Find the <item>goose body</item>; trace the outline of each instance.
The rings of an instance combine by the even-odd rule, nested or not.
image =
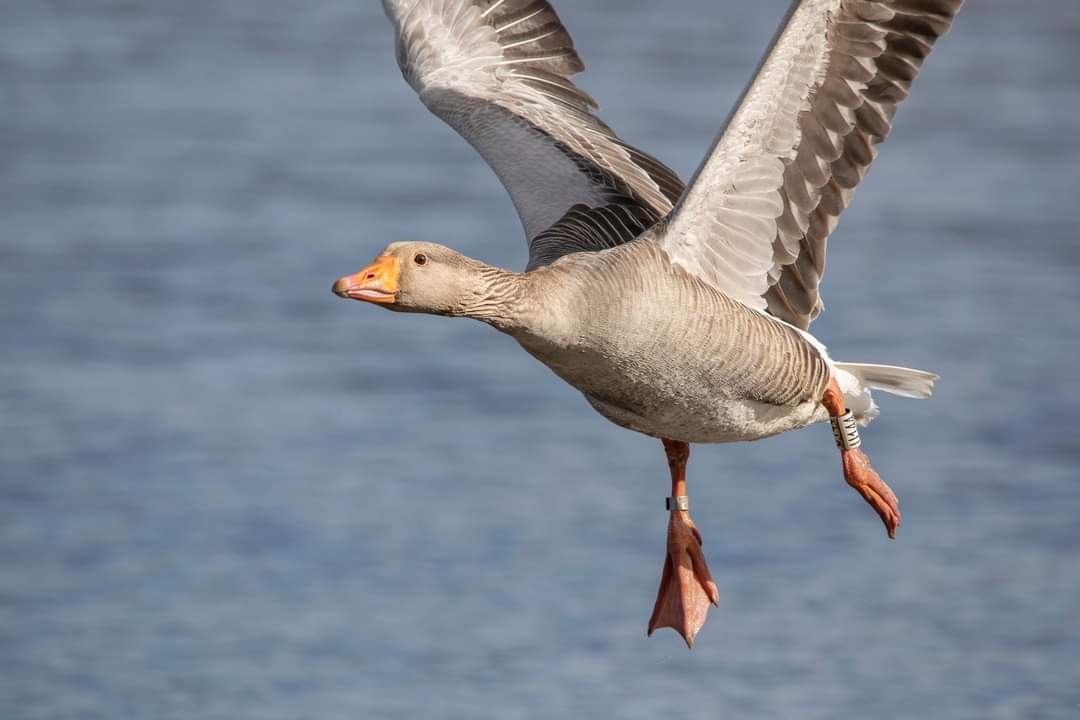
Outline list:
[[[828,362],[814,345],[797,330],[737,302],[673,265],[656,239],[646,237],[603,252],[569,255],[551,266],[519,277],[530,296],[528,322],[509,331],[522,347],[583,394],[596,410],[614,423],[648,435],[691,443],[754,440],[828,418],[820,400],[829,376]],[[590,308],[588,313],[575,312],[573,308]]]
[[[688,185],[658,160],[622,141],[596,114],[597,104],[571,80],[584,66],[567,31],[547,0],[382,0],[395,31],[398,64],[424,105],[472,144],[503,182],[521,218],[530,251],[525,273],[497,269],[438,244],[413,242],[389,244],[364,270],[336,282],[334,293],[397,311],[471,317],[512,335],[526,351],[579,391],[602,416],[622,427],[662,439],[672,477],[667,557],[649,630],[670,625],[690,644],[718,595],[700,547],[700,536],[688,512],[685,472],[690,443],[756,440],[824,420],[832,421],[847,481],[877,511],[892,538],[900,521],[898,501],[861,452],[856,428],[878,415],[870,388],[910,397],[929,397],[936,375],[893,366],[835,363],[807,329],[823,308],[820,291],[828,239],[892,127],[893,117],[937,39],[947,31],[964,0],[797,0],[725,126]]]

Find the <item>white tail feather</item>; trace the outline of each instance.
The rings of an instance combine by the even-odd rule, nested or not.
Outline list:
[[[859,363],[839,363],[832,361],[824,345],[808,332],[789,326],[805,338],[821,355],[831,367],[840,387],[847,407],[854,415],[859,425],[865,426],[881,413],[872,397],[870,389],[877,389],[900,396],[917,399],[925,399],[931,396],[935,381],[939,379],[938,375],[925,371],[895,366]]]
[[[894,366],[856,363],[835,363],[835,367],[852,374],[865,386],[908,398],[923,399],[931,396],[935,381],[940,378],[936,374],[920,370]]]
[[[920,399],[929,397],[938,376],[925,371],[893,366],[853,363],[831,363],[834,373],[844,397],[847,408],[852,411],[859,424],[864,426],[879,415],[880,411],[871,394],[871,389],[877,389],[897,395]]]

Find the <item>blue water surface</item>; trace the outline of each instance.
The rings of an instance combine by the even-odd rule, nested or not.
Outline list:
[[[395,239],[436,239],[494,264],[524,266],[522,229],[496,178],[468,146],[419,105],[394,64],[391,31],[376,0],[0,0],[0,716],[7,720],[321,718],[933,718],[990,720],[1080,717],[1080,333],[1080,249],[1077,226],[1080,155],[1080,4],[973,0],[930,60],[880,157],[831,242],[825,313],[813,328],[837,358],[924,366],[944,376],[930,403],[883,398],[883,416],[864,434],[865,446],[902,499],[905,522],[895,543],[843,480],[827,426],[750,445],[695,447],[690,469],[696,515],[723,598],[690,653],[673,632],[644,637],[663,557],[667,472],[659,442],[614,427],[510,340],[477,323],[392,314],[331,297],[329,286]],[[781,18],[787,2],[564,0],[556,4],[590,68],[580,83],[604,104],[604,117],[624,136],[690,176]]]

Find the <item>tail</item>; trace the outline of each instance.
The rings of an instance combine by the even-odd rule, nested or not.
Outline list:
[[[863,386],[884,391],[899,396],[917,399],[925,399],[931,397],[935,382],[940,377],[936,374],[920,370],[894,366],[856,363],[836,363],[835,367],[854,375]]]
[[[938,375],[921,370],[885,365],[854,363],[833,363],[837,378],[848,405],[862,426],[879,415],[879,411],[870,394],[870,388],[909,398],[922,399],[930,397]]]

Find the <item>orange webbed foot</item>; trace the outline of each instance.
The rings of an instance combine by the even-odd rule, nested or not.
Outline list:
[[[844,475],[848,484],[856,490],[877,513],[882,521],[890,538],[895,539],[897,529],[901,520],[898,498],[889,486],[884,482],[873,468],[867,455],[857,448],[844,451],[842,455]]]
[[[667,543],[667,554],[655,606],[649,622],[648,635],[652,635],[657,628],[670,627],[681,635],[689,647],[693,647],[694,638],[706,621],[709,605],[719,605],[719,592],[710,572],[701,548],[701,537],[687,511],[672,511],[669,523]]]

